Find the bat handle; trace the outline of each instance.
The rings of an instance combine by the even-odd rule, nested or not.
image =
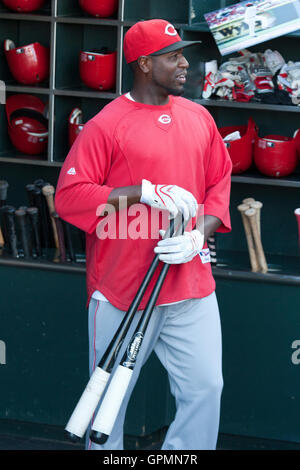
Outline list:
[[[122,365],[119,365],[116,370],[108,387],[102,403],[94,421],[90,437],[92,441],[98,444],[104,444],[111,433],[113,427],[129,385],[132,376],[133,370]]]
[[[111,374],[98,367],[96,367],[92,374],[80,399],[69,420],[65,429],[68,434],[68,437],[73,441],[77,441],[82,438],[85,432],[102,395]]]
[[[57,213],[53,211],[50,215],[56,226],[57,235],[59,251],[60,253],[60,258],[61,262],[66,262],[66,254],[63,229],[62,223]]]

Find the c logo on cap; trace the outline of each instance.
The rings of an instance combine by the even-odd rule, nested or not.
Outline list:
[[[165,34],[172,36],[176,36],[177,34],[177,33],[173,25],[169,23],[166,27],[165,30]]]

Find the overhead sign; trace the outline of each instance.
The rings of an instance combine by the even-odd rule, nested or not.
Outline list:
[[[251,2],[245,1],[225,7],[225,8],[207,13],[204,16],[213,35],[221,55],[226,55],[231,53],[274,38],[294,31],[300,29],[300,0],[254,0]]]

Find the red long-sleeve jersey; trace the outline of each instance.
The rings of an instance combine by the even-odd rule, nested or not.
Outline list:
[[[153,250],[159,238],[159,226],[150,228],[151,208],[144,206],[140,214],[130,209],[108,216],[106,229],[110,228],[111,235],[103,240],[104,227],[99,231],[100,209],[105,205],[113,188],[141,184],[143,178],[157,184],[172,184],[180,186],[193,193],[199,204],[204,204],[204,213],[218,217],[222,223],[217,231],[226,232],[231,230],[229,211],[231,160],[213,119],[205,108],[185,98],[170,96],[168,104],[161,106],[149,105],[131,101],[123,95],[105,106],[97,115],[87,122],[70,150],[61,170],[56,190],[55,205],[60,217],[86,232],[87,303],[95,290],[100,291],[113,305],[122,310],[127,310],[154,256]],[[203,263],[197,255],[192,261],[179,265],[171,265],[157,303],[164,304],[192,298],[200,298],[208,295],[216,288],[209,263]],[[158,274],[157,272],[149,286],[140,307],[144,308]],[[140,223],[141,237],[131,235]],[[145,231],[151,236],[145,236]],[[111,230],[114,223],[115,229]]]

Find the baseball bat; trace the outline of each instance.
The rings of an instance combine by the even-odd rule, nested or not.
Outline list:
[[[294,211],[294,214],[296,218],[298,230],[298,240],[299,252],[300,250],[300,208],[296,208]]]
[[[45,183],[45,181],[44,180],[40,178],[40,179],[35,180],[33,183],[35,186],[41,189],[42,189],[42,188]]]
[[[259,235],[261,238],[261,221],[260,223],[261,218],[260,216],[263,205],[261,201],[258,201],[254,200],[256,201],[250,202],[250,208],[252,208],[256,210],[256,221],[258,229]]]
[[[33,193],[35,201],[35,205],[38,209],[39,215],[39,219],[41,230],[42,238],[42,242],[47,250],[50,246],[48,227],[47,212],[46,214],[44,203],[43,205],[42,193],[41,189],[37,187],[33,190]]]
[[[18,224],[20,231],[20,235],[22,247],[23,248],[24,258],[26,259],[30,258],[32,254],[30,244],[30,240],[28,232],[27,221],[26,216],[26,212],[24,209],[20,208],[15,211],[16,220]]]
[[[3,247],[5,243],[4,238],[3,236],[1,226],[0,229],[0,247]]]
[[[256,201],[255,200],[255,199],[251,197],[249,197],[242,200],[243,205],[244,204],[250,204]]]
[[[74,261],[76,262],[76,257],[72,239],[71,228],[69,223],[61,219],[61,221],[63,225],[64,233],[66,241],[66,243],[70,259],[71,262]]]
[[[62,262],[66,262],[66,252],[64,235],[62,222],[57,213],[55,211],[51,213],[51,217],[54,221],[56,228],[57,237],[58,241],[58,247],[60,255],[60,261]]]
[[[34,243],[36,253],[37,257],[43,256],[42,255],[42,251],[41,244],[39,227],[38,208],[36,207],[29,207],[26,211],[29,216],[31,224],[32,232]]]
[[[47,204],[50,217],[52,225],[54,240],[55,246],[57,249],[60,248],[58,236],[58,231],[56,222],[56,218],[54,217],[54,213],[56,213],[55,209],[54,200],[54,195],[55,191],[54,186],[48,184],[42,187],[42,192],[46,199]]]
[[[139,352],[156,302],[170,266],[169,264],[164,263],[158,278],[132,337],[118,366],[109,384],[104,397],[97,414],[90,433],[90,439],[97,444],[104,444],[107,440],[113,428],[116,419],[130,383],[131,379]],[[183,233],[185,224],[183,222],[176,231],[176,235]]]
[[[14,216],[15,212],[15,208],[13,206],[7,205],[2,207],[5,220],[5,226],[7,231],[7,235],[8,243],[10,250],[11,253],[14,258],[18,258],[19,256],[17,246],[17,240],[15,224],[15,220]]]
[[[252,208],[245,210],[245,214],[248,219],[250,223],[252,233],[256,250],[258,263],[260,267],[260,271],[264,273],[268,272],[268,268],[263,248],[262,244],[257,225],[256,212],[256,210]]]
[[[65,429],[69,439],[75,442],[82,438],[92,418],[94,412],[99,402],[107,383],[116,360],[117,354],[125,338],[140,303],[159,263],[159,255],[155,255],[149,268],[129,308],[123,318],[111,341],[99,362],[95,368],[67,424]],[[169,237],[174,230],[174,219],[172,219],[165,237]]]
[[[252,272],[258,272],[259,268],[258,261],[257,261],[255,248],[253,236],[251,230],[250,222],[249,221],[245,214],[249,207],[247,204],[244,203],[237,206],[238,210],[240,211],[245,232],[248,249],[251,267]]]
[[[33,193],[35,189],[35,185],[33,184],[27,184],[25,187],[27,194],[29,205],[29,207],[33,207],[35,206],[35,202],[34,193]]]
[[[1,206],[5,205],[7,197],[7,190],[9,185],[7,181],[3,180],[0,180],[0,206]]]

